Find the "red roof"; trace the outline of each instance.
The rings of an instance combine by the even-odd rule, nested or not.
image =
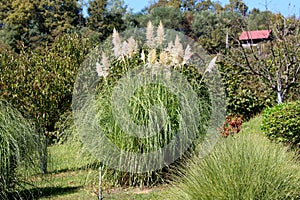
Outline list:
[[[246,40],[263,39],[267,39],[269,38],[272,31],[270,30],[258,30],[254,31],[243,31],[239,38],[239,40]]]

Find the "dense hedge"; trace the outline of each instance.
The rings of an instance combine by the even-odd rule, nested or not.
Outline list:
[[[88,51],[89,44],[88,40],[84,40],[78,34],[67,34],[57,39],[52,46],[44,49],[36,50],[23,50],[18,54],[7,49],[1,49],[0,54],[0,97],[5,99],[11,103],[14,107],[22,112],[27,118],[31,118],[35,120],[40,128],[44,128],[48,131],[53,131],[56,122],[62,114],[69,110],[72,98],[73,86],[78,70]]]
[[[292,146],[296,146],[300,147],[300,101],[291,102],[277,105],[273,107],[265,109],[263,113],[262,129],[264,132],[270,139],[292,145]]]

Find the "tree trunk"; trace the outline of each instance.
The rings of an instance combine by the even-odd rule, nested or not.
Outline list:
[[[277,98],[278,104],[284,103],[283,102],[283,96],[281,92],[279,91],[277,91]]]

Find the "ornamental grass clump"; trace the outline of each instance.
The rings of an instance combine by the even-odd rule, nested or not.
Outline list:
[[[20,199],[18,196],[18,191],[24,183],[22,178],[27,174],[29,169],[37,164],[38,157],[37,152],[38,142],[38,138],[33,129],[32,124],[25,119],[20,113],[12,108],[4,101],[0,100],[0,199],[4,199],[13,198]],[[22,170],[19,170],[19,167],[22,167]],[[10,195],[14,194],[13,197]]]
[[[114,29],[111,39],[95,50],[84,63],[75,85],[73,103],[76,125],[79,129],[79,135],[85,146],[93,154],[99,157],[109,169],[106,173],[116,185],[129,186],[144,185],[149,186],[166,181],[169,166],[178,167],[186,152],[193,152],[197,144],[203,141],[207,133],[207,129],[211,122],[212,110],[219,106],[212,106],[212,100],[215,94],[222,94],[220,87],[213,88],[211,83],[207,83],[206,74],[213,74],[215,59],[208,67],[206,66],[211,59],[195,41],[173,30],[164,30],[162,23],[156,28],[149,22],[146,30],[136,29],[120,34]],[[152,156],[155,152],[155,156],[145,159],[148,155]],[[211,91],[216,88],[220,90],[217,92]],[[174,146],[174,140],[178,140]],[[173,146],[169,146],[170,142]]]
[[[263,199],[268,199],[272,200],[283,199],[300,199],[300,166],[299,159],[297,160],[295,152],[289,151],[285,147],[271,142],[262,135],[254,134],[242,134],[235,137],[229,137],[220,141],[215,147],[211,154],[202,159],[197,157],[187,163],[186,168],[178,173],[173,183],[174,187],[170,191],[169,199],[198,199]]]

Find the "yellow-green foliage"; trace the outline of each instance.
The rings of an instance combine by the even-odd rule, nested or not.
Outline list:
[[[1,50],[0,55],[0,86],[1,92],[0,97],[5,99],[27,116],[34,119],[40,127],[46,127],[48,131],[52,131],[55,123],[58,119],[60,115],[69,110],[72,98],[73,86],[78,70],[82,63],[88,50],[87,42],[74,33],[70,35],[65,35],[57,39],[53,46],[42,50],[37,50],[33,51],[29,50],[23,51],[17,54],[8,50]]]
[[[270,139],[288,144],[300,147],[300,101],[294,101],[296,102],[291,102],[277,105],[273,107],[264,110],[263,115],[262,128],[264,132]]]

